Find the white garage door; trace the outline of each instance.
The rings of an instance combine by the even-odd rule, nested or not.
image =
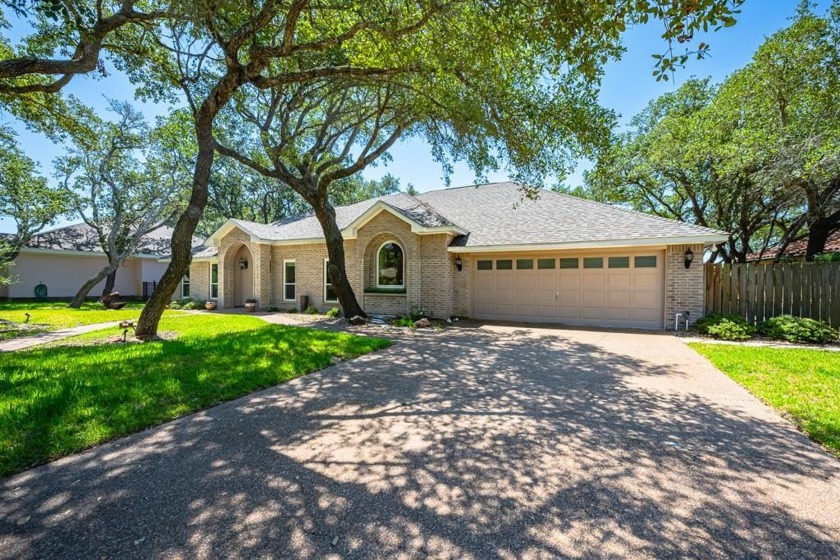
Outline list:
[[[647,251],[616,254],[550,255],[536,257],[521,254],[489,257],[476,256],[474,269],[473,316],[479,319],[563,323],[573,325],[663,329],[664,283],[664,251]]]

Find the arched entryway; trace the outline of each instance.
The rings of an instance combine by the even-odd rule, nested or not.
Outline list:
[[[246,300],[254,297],[253,283],[254,271],[254,262],[251,252],[247,246],[243,244],[238,248],[231,248],[228,253],[226,270],[231,272],[229,280],[232,284],[232,290],[227,293],[232,293],[233,299],[230,305],[237,307],[244,306]]]

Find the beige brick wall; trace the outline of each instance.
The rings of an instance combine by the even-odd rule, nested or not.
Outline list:
[[[190,288],[191,298],[198,300],[205,301],[210,299],[210,263],[206,262],[195,262],[190,264]]]
[[[702,317],[704,312],[705,284],[703,260],[703,246],[698,244],[692,245],[672,245],[667,247],[666,254],[665,289],[666,293],[665,308],[665,323],[666,329],[674,329],[675,312],[689,311],[692,324]],[[684,264],[684,253],[690,247],[694,254],[694,261],[687,270]]]
[[[453,282],[452,299],[453,303],[452,314],[459,317],[469,317],[471,313],[471,290],[474,261],[469,254],[461,254],[462,266],[462,270],[458,271],[454,265],[454,261],[457,254],[452,254],[453,272]]]

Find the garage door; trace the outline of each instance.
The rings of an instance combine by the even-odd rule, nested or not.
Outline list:
[[[642,328],[663,329],[664,283],[664,252],[660,251],[615,254],[553,255],[540,256],[516,255],[483,258],[478,255],[474,271],[473,316],[480,319],[563,323],[573,325]]]

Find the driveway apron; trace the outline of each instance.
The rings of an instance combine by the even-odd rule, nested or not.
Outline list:
[[[475,325],[397,339],[393,347],[0,481],[0,558],[256,558],[419,558],[689,557],[834,558],[840,556],[840,463],[678,340],[670,335]]]

